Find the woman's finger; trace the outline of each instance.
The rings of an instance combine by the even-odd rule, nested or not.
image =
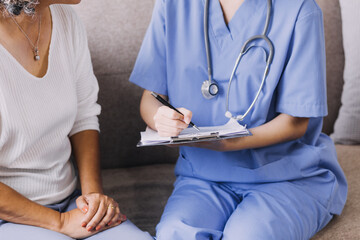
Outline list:
[[[123,214],[122,214],[119,207],[116,208],[116,213],[112,219],[108,224],[109,225],[110,225],[122,222],[126,220],[128,218]]]
[[[109,204],[107,208],[107,211],[105,215],[100,222],[96,227],[95,230],[98,231],[102,229],[104,229],[105,226],[108,225],[108,224],[116,214],[116,209],[117,207],[113,204]]]
[[[88,204],[88,203],[84,197],[85,196],[81,196],[77,198],[76,201],[77,208],[83,212],[83,213],[87,213],[88,209],[89,209]]]
[[[95,214],[91,219],[89,223],[88,223],[86,227],[87,231],[90,231],[94,229],[100,222],[106,214],[107,210],[107,207],[103,201],[101,201],[97,210]]]
[[[87,228],[88,230],[89,224],[89,223],[94,217],[97,213],[100,206],[100,200],[97,198],[87,198],[88,204],[88,210],[84,217],[82,221],[82,226]]]

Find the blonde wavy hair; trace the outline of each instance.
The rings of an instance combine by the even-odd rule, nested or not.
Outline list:
[[[4,13],[2,14],[6,13],[3,11],[7,11],[8,13],[16,16],[21,14],[23,12],[27,15],[34,15],[35,13],[35,6],[38,4],[39,0],[0,0],[0,10]]]

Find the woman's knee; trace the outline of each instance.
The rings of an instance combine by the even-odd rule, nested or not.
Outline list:
[[[1,225],[0,226],[0,233],[1,239],[21,240],[25,239],[30,240],[48,239],[55,240],[73,240],[73,239],[67,236],[57,232],[42,228],[26,225],[16,224],[10,223],[6,223]]]

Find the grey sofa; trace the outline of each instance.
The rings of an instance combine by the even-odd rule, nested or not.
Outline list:
[[[87,29],[94,70],[99,82],[100,87],[99,102],[102,106],[102,113],[100,117],[101,131],[102,173],[106,193],[116,198],[119,202],[123,212],[136,224],[142,229],[154,234],[156,224],[159,220],[165,203],[172,190],[172,184],[175,178],[173,172],[175,162],[177,158],[177,149],[164,147],[135,148],[139,138],[139,132],[145,128],[139,114],[139,101],[143,90],[127,82],[152,13],[153,0],[84,0],[81,4],[75,7]],[[338,0],[317,0],[324,13],[327,57],[328,97],[329,115],[325,118],[323,131],[329,135],[332,131],[339,110],[343,80],[344,55],[342,46],[340,10]],[[342,215],[333,219],[330,224],[313,238],[317,240],[334,239],[360,239],[360,204],[358,200],[360,196],[360,180],[358,176],[360,165],[360,146],[349,146],[337,145],[338,158],[346,174],[349,185],[348,201]]]

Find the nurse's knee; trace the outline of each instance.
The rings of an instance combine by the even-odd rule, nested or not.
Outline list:
[[[197,229],[185,223],[186,222],[177,218],[168,218],[165,220],[163,220],[157,225],[156,230],[156,239],[159,240],[179,240],[198,239],[202,239],[200,238],[196,238],[197,233]]]
[[[254,221],[253,224],[244,224],[225,228],[223,234],[222,240],[290,240],[288,239],[295,240],[304,240],[310,238],[304,238],[303,235],[298,233],[292,229],[285,223],[281,226],[278,226],[281,224],[273,224],[269,222],[265,225],[260,223],[256,224]]]
[[[175,240],[184,239],[182,238],[181,237],[181,229],[185,228],[184,227],[184,224],[178,219],[173,219],[175,218],[171,219],[163,220],[157,225],[156,230],[156,239],[159,240],[168,240],[170,239]]]
[[[187,240],[191,239],[196,240],[221,240],[222,232],[218,230],[199,227],[193,226],[186,224],[183,220],[172,218],[174,219],[169,219],[165,221],[161,221],[156,228],[157,232],[156,237],[157,240]]]

